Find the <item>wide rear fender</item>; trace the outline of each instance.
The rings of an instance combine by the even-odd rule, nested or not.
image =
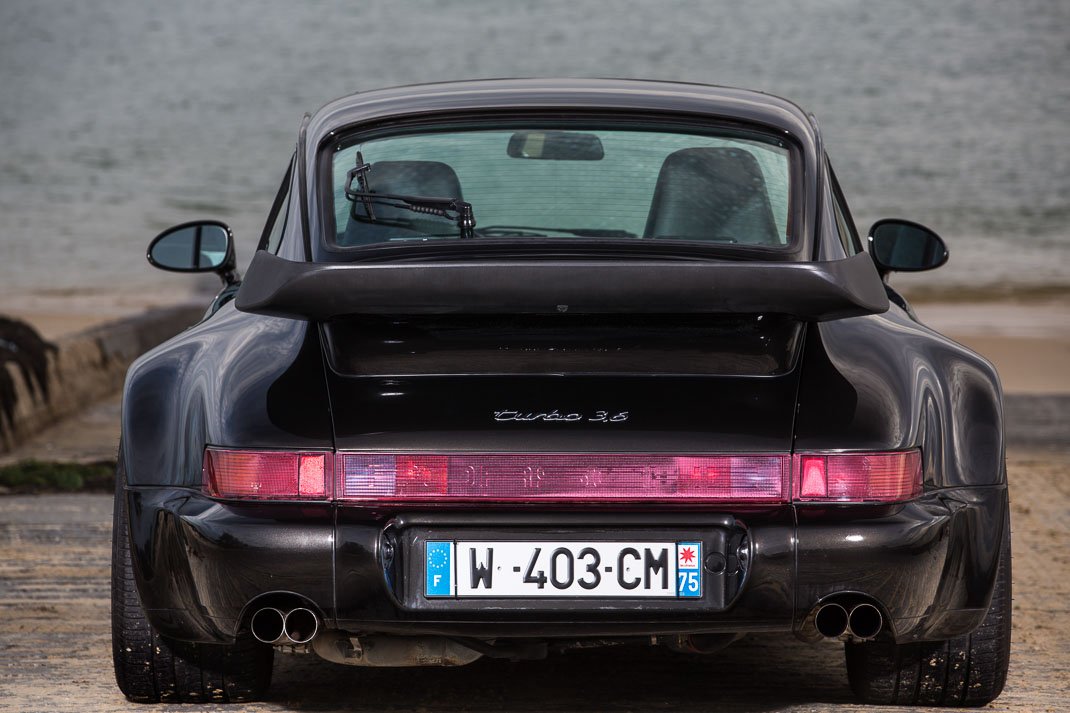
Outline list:
[[[201,485],[202,452],[206,444],[256,448],[332,448],[333,441],[319,336],[309,322],[243,314],[227,303],[215,315],[140,357],[129,369],[124,390],[122,416],[123,448],[130,485]]]
[[[1005,484],[1002,393],[997,373],[988,361],[957,343],[910,319],[902,309],[893,306],[887,313],[810,325],[806,338],[795,435],[796,451],[835,449],[890,450],[920,447],[923,453],[925,485],[937,488]]]

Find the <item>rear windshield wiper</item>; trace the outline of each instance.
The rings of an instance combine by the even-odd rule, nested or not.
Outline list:
[[[348,172],[344,191],[346,198],[355,204],[358,200],[362,202],[369,222],[385,222],[377,220],[372,205],[374,203],[439,217],[456,222],[461,238],[472,238],[475,222],[472,205],[458,198],[414,196],[400,194],[380,193],[369,190],[366,178],[366,174],[371,165],[364,162],[362,155],[357,152],[357,165]],[[352,186],[355,179],[357,183],[357,190]]]
[[[478,231],[479,236],[488,237],[549,237],[544,233],[549,232],[562,233],[584,237],[637,238],[636,234],[624,230],[588,228],[570,228],[504,225],[495,225],[482,228]]]

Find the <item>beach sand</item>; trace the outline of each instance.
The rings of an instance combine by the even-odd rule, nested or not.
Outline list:
[[[1070,299],[1047,298],[965,303],[943,302],[917,302],[912,305],[922,322],[982,355],[997,367],[1006,394],[1070,394]]]

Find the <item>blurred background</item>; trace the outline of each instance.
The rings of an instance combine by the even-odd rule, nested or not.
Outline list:
[[[214,284],[152,270],[143,259],[148,240],[171,224],[199,218],[219,218],[235,229],[240,262],[248,262],[295,141],[301,115],[339,95],[396,84],[502,76],[592,76],[656,78],[748,87],[786,96],[816,115],[861,231],[880,217],[905,217],[928,224],[950,242],[951,263],[934,274],[896,277],[897,283],[929,295],[1047,292],[1070,286],[1070,4],[1064,0],[863,2],[840,0],[737,2],[503,2],[496,0],[389,2],[184,2],[3,0],[0,17],[0,312],[72,318],[85,311],[100,315],[181,299],[191,290]]]

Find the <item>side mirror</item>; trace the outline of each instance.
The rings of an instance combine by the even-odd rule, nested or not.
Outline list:
[[[228,226],[218,221],[197,221],[176,226],[161,233],[153,239],[148,248],[147,259],[153,266],[164,270],[178,272],[217,272],[226,284],[232,284],[238,280],[232,234]]]
[[[910,272],[930,270],[941,266],[947,262],[949,254],[945,243],[935,232],[919,224],[903,220],[887,219],[876,222],[869,231],[869,247],[871,256],[882,276],[892,271]]]

